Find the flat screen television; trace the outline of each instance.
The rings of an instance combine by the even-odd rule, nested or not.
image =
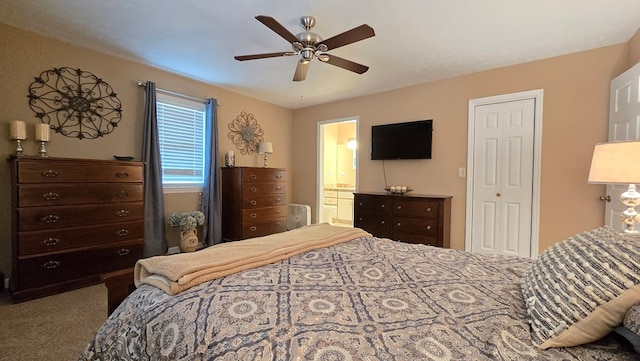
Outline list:
[[[377,160],[408,159],[431,159],[433,120],[420,120],[416,121],[379,125],[374,125],[371,129],[371,160]]]

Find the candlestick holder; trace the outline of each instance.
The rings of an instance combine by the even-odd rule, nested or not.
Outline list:
[[[48,157],[47,152],[46,145],[46,141],[41,141],[39,152],[40,156],[43,157]]]

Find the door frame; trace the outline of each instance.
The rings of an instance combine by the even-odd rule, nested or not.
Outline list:
[[[317,123],[317,155],[316,172],[317,178],[316,185],[316,223],[319,223],[323,210],[324,202],[324,130],[323,126],[326,125],[338,123],[355,122],[356,126],[356,140],[358,143],[358,147],[356,151],[356,158],[359,156],[360,145],[359,142],[359,116],[350,116],[348,117],[319,121]],[[356,159],[355,188],[357,192],[359,180],[359,161]]]
[[[534,126],[533,175],[532,203],[531,207],[530,258],[536,259],[538,255],[539,239],[540,205],[540,185],[542,138],[542,119],[543,89],[526,91],[474,99],[469,100],[468,110],[467,161],[466,202],[465,241],[465,250],[469,252],[472,248],[472,225],[473,203],[474,199],[473,188],[475,132],[475,108],[478,106],[516,101],[528,99],[534,99]]]

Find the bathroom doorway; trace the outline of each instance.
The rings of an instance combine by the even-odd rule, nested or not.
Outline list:
[[[318,223],[326,222],[333,225],[351,227],[353,226],[353,194],[356,190],[357,180],[357,117],[320,122],[318,133],[318,187],[317,191],[318,197]]]

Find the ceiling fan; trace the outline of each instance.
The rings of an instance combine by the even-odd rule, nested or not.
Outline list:
[[[316,23],[316,19],[312,16],[304,16],[299,19],[304,31],[294,35],[272,17],[261,15],[255,17],[259,21],[286,40],[291,44],[293,51],[236,56],[234,58],[239,61],[259,59],[275,57],[301,55],[294,74],[293,81],[301,81],[305,80],[309,66],[314,57],[323,62],[360,74],[364,74],[370,67],[326,53],[331,50],[359,41],[375,36],[374,30],[368,25],[364,24],[352,29],[324,40],[317,34],[310,31]]]

